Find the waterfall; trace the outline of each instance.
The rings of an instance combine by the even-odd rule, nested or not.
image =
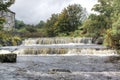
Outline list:
[[[79,44],[91,44],[92,42],[92,38],[75,38],[61,37],[55,37],[53,38],[31,38],[25,39],[22,43],[22,45],[28,45],[41,44],[66,44],[70,43]]]
[[[93,45],[92,42],[92,38],[77,38],[69,37],[71,38],[65,37],[54,37],[52,38],[30,38],[26,39],[22,42],[21,46],[27,46],[27,45],[31,46],[44,45],[55,46],[59,45],[57,46],[61,45],[59,46],[66,46],[67,44],[67,47],[63,48],[58,47],[56,48],[45,48],[47,47],[41,48],[35,48],[19,49],[20,50],[16,53],[21,54],[34,54],[32,55],[37,54],[35,55],[44,54],[116,54],[115,50],[101,50],[91,49],[87,49],[73,48],[75,47],[69,48],[71,46],[85,45],[83,46]]]

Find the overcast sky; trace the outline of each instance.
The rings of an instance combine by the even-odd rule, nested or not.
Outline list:
[[[11,8],[10,9],[14,12],[16,13],[16,19],[21,20],[23,20],[25,23],[30,24],[36,24],[41,20],[42,20],[46,21],[51,15],[51,14],[55,13],[59,13],[66,7],[70,4],[75,4],[73,3],[81,4],[81,6],[87,9],[88,13],[91,13],[91,9],[93,6],[93,5],[97,3],[97,0],[16,0],[15,4],[11,6]]]

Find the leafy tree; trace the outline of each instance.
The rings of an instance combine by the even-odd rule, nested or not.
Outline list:
[[[108,29],[112,27],[112,23],[113,21],[111,17],[113,14],[114,8],[113,1],[115,0],[98,0],[98,4],[94,5],[95,6],[91,9],[99,13],[99,15],[105,16],[104,17],[104,19],[107,24],[105,24],[107,25],[103,27],[106,27]]]
[[[120,50],[120,36],[119,38],[120,34],[120,4],[119,6],[120,2],[119,0],[98,0],[98,3],[94,6],[92,10],[96,11],[97,12],[99,13],[97,14],[91,14],[88,19],[84,22],[83,27],[83,32],[87,33],[85,34],[93,37],[97,36],[97,38],[101,36],[105,36],[104,39],[105,37],[104,44],[108,45],[106,46],[111,46],[109,47],[114,48]]]
[[[95,6],[94,4],[94,7],[91,9],[101,14],[105,15],[109,17],[111,14],[113,10],[113,0],[98,0],[98,2]]]
[[[57,20],[58,22],[58,14],[51,14],[53,15],[49,18],[51,19],[48,19],[45,25],[45,28],[47,35],[51,37],[56,36],[55,31],[55,24]]]
[[[58,18],[58,20],[55,24],[56,28],[56,32],[59,34],[60,33],[65,33],[69,35],[69,33],[74,31],[78,29],[78,26],[80,26],[82,22],[82,20],[81,20],[83,16],[81,15],[85,14],[83,12],[83,8],[80,6],[82,5],[76,4],[72,5],[70,5],[62,11]]]
[[[86,31],[86,35],[91,36],[93,37],[93,41],[94,43],[97,39],[98,38],[106,34],[106,30],[112,27],[113,21],[112,17],[111,17],[113,14],[113,9],[114,11],[113,4],[113,0],[98,0],[98,3],[95,5],[94,6],[92,9],[93,10],[96,12],[98,12],[98,14],[91,14],[88,19],[87,19],[83,25],[84,31],[85,33]]]
[[[107,26],[107,22],[105,17],[107,17],[103,15],[99,15],[91,14],[88,19],[84,22],[82,28],[83,26],[83,34],[85,31],[85,36],[93,37],[93,44],[99,37],[103,36],[106,31],[107,27],[105,26]]]
[[[46,33],[47,31],[48,36],[58,36],[62,34],[65,35],[70,35],[70,33],[71,33],[78,29],[78,28],[82,23],[83,19],[84,21],[86,17],[85,15],[86,13],[85,9],[84,9],[78,4],[72,4],[74,5],[70,5],[66,8],[64,8],[64,10],[59,14],[54,14],[49,18],[51,19],[48,19],[45,25]]]
[[[120,50],[120,36],[119,38],[120,34],[120,4],[119,6],[120,2],[119,0],[113,0],[113,13],[111,17],[113,21],[112,26],[112,28],[108,29],[105,36],[105,44],[109,46],[118,50]],[[120,53],[120,52],[119,51],[119,53]]]
[[[120,49],[120,16],[118,20],[116,21],[118,22],[113,23],[112,28],[108,29],[107,32],[106,36],[105,37],[105,43],[109,46],[113,48]]]
[[[9,10],[8,9],[8,7],[9,7],[16,1],[14,0],[0,0],[0,11],[4,10],[5,11]]]

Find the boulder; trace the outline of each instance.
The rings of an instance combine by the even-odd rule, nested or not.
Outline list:
[[[17,54],[11,53],[7,53],[9,54],[0,54],[0,62],[3,63],[15,63],[17,58]]]
[[[103,37],[99,37],[95,42],[97,44],[101,44],[99,45],[103,44],[104,38]]]

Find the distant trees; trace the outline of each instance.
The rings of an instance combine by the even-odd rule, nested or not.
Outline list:
[[[46,35],[44,29],[43,28],[45,24],[45,22],[44,21],[40,21],[39,23],[35,25],[23,23],[25,22],[20,20],[15,20],[15,28],[14,32],[20,36],[23,37],[27,38],[32,37],[44,37]]]
[[[15,28],[18,29],[25,27],[26,25],[23,21],[17,20],[15,20]]]
[[[64,8],[62,12],[58,14],[52,14],[50,18],[45,22],[41,20],[37,25],[27,25],[22,21],[16,20],[16,28],[18,31],[19,32],[23,32],[21,33],[28,32],[25,34],[34,34],[35,32],[37,33],[35,34],[40,33],[40,36],[47,36],[51,37],[60,36],[68,36],[72,34],[70,33],[74,33],[74,31],[78,29],[82,24],[83,22],[87,17],[87,13],[86,9],[84,9],[80,6],[82,5],[76,4],[72,4],[74,5],[70,5],[66,8]]]
[[[23,32],[21,33],[28,32],[26,33],[31,32],[28,34],[32,34],[36,32],[36,33],[40,33],[41,37],[42,35],[45,36],[53,37],[58,36],[68,36],[80,27],[85,19],[87,18],[87,17],[86,13],[87,14],[86,10],[81,7],[81,5],[77,4],[72,4],[74,5],[70,5],[66,8],[64,8],[62,12],[58,14],[52,14],[50,18],[45,22],[41,20],[37,25],[27,25],[22,21],[16,20],[16,28],[18,31],[19,32]]]
[[[36,26],[38,28],[44,28],[45,27],[45,23],[42,19]]]

